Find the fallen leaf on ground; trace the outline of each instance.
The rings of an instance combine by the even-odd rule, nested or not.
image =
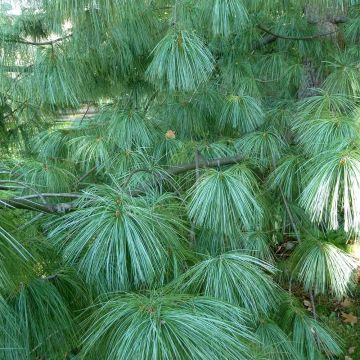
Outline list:
[[[353,301],[351,299],[347,298],[345,298],[340,304],[340,306],[344,307],[348,307],[352,305],[353,303]]]
[[[343,317],[343,322],[352,324],[356,324],[358,322],[358,318],[354,315],[352,314],[354,313],[349,313],[341,312],[341,316]]]

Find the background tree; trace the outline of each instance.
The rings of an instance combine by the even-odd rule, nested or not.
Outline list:
[[[325,295],[339,300],[350,294],[357,261],[344,250],[360,233],[360,145],[359,140],[360,50],[360,8],[353,0],[279,1],[257,0],[36,0],[23,2],[22,11],[16,13],[8,2],[0,4],[0,127],[1,135],[0,208],[0,359],[218,359],[316,359],[341,357],[341,340],[317,317],[316,304]],[[301,304],[304,296],[310,298],[312,315]]]

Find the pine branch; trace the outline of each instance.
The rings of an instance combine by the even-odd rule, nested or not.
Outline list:
[[[64,202],[56,204],[46,203],[47,202],[41,204],[33,201],[30,199],[40,198],[42,199],[51,197],[78,198],[82,195],[78,193],[45,193],[43,194],[34,194],[21,197],[15,197],[11,199],[0,199],[0,207],[11,209],[21,209],[56,214],[61,214],[75,210],[75,206],[74,202]],[[210,160],[200,159],[193,162],[176,165],[169,167],[166,172],[166,177],[178,175],[190,171],[203,168],[211,168],[224,166],[238,163],[243,157],[239,155]],[[132,196],[139,196],[145,192],[141,189],[137,189],[130,192]],[[159,182],[166,180],[164,176],[159,174],[158,179]],[[141,169],[141,171],[151,171],[146,169]],[[129,175],[133,176],[134,172]]]
[[[59,42],[63,41],[73,36],[71,35],[73,34],[68,34],[68,35],[51,40],[41,42],[29,41],[20,38],[18,39],[14,38],[2,39],[6,42],[10,42],[23,44],[28,45],[39,46],[52,45]]]
[[[289,36],[278,34],[275,33],[263,25],[258,23],[257,27],[263,31],[277,38],[288,40],[301,41],[315,40],[316,39],[327,36],[332,35],[338,32],[338,30],[333,31],[325,33],[320,33],[308,36]]]
[[[94,166],[88,171],[84,174],[78,179],[78,183],[80,183],[98,168],[97,167],[96,165]]]
[[[70,211],[76,208],[72,202],[66,203],[62,203],[54,204],[46,203],[42,204],[26,199],[17,199],[0,199],[0,207],[11,209],[19,209],[28,210],[45,213],[54,214],[62,214]]]
[[[55,198],[59,197],[72,198],[79,198],[81,195],[77,193],[41,193],[39,194],[35,194],[18,197],[14,198],[16,200],[26,200],[38,198],[51,198],[51,197]]]
[[[261,39],[254,43],[253,48],[253,50],[256,50],[262,48],[262,47],[272,43],[276,41],[279,38],[273,35],[269,35],[261,38]]]
[[[188,171],[194,170],[198,167],[199,168],[211,168],[224,166],[234,164],[239,162],[244,157],[240,155],[234,155],[236,156],[232,156],[210,160],[200,159],[199,160],[197,165],[197,161],[171,166],[167,171],[168,174],[173,176],[181,174]]]

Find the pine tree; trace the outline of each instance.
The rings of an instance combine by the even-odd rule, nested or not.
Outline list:
[[[344,247],[360,234],[360,143],[359,139],[360,53],[360,8],[354,0],[65,0],[21,0],[22,10],[17,12],[16,2],[0,2],[0,358],[5,360],[38,359],[235,359],[307,359],[338,358],[342,352],[342,340],[317,317],[316,302],[322,295],[339,299],[351,292],[357,262]],[[311,299],[313,315],[302,304],[303,293]]]

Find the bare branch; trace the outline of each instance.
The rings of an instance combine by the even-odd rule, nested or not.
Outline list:
[[[97,169],[97,166],[96,165],[94,166],[88,171],[84,174],[78,179],[78,183],[80,183],[92,173]]]

